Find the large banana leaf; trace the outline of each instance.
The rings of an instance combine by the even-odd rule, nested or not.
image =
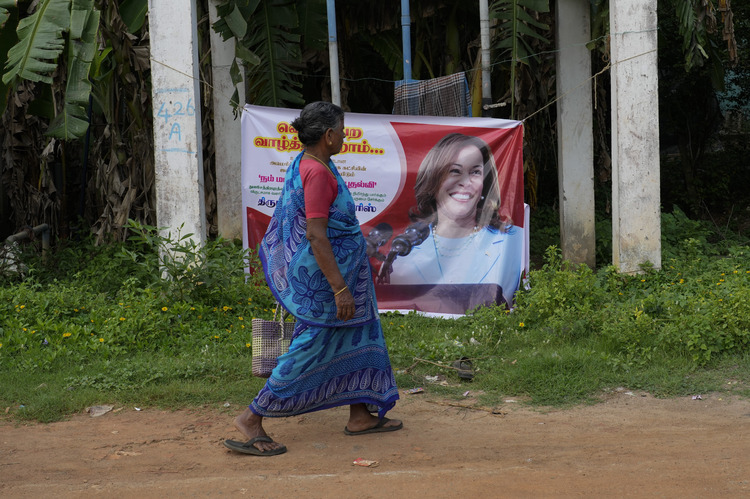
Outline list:
[[[213,29],[222,35],[223,39],[235,38],[235,56],[246,63],[248,92],[248,100],[256,104],[281,107],[286,105],[303,103],[297,73],[293,66],[300,58],[300,36],[297,32],[299,22],[294,0],[228,0],[217,7],[217,14],[220,19],[213,25]],[[237,80],[238,72],[233,65],[233,80]],[[237,91],[231,101],[237,103]],[[305,8],[310,6],[305,2]]]
[[[16,0],[0,0],[0,30],[4,27],[5,22],[7,21],[11,14],[9,9],[15,6],[17,2]]]
[[[549,26],[536,20],[531,14],[549,12],[549,0],[494,0],[490,7],[490,17],[499,21],[496,33],[496,41],[493,47],[502,59],[510,60],[511,115],[511,117],[515,117],[515,89],[517,64],[529,64],[529,58],[537,58],[528,42],[528,38],[534,38],[545,42],[549,41],[546,35],[549,30]]]
[[[41,0],[35,12],[19,22],[17,31],[19,42],[8,51],[8,59],[6,63],[6,72],[1,80],[7,85],[20,79],[24,79],[38,82],[53,83],[50,74],[57,66],[56,60],[64,48],[63,32],[69,28],[70,22],[70,6],[71,0]]]
[[[70,35],[70,42],[68,46],[68,67],[67,84],[63,111],[54,119],[50,125],[47,135],[66,140],[83,137],[89,125],[86,109],[91,93],[92,86],[89,77],[90,67],[96,51],[96,38],[98,30],[100,15],[99,11],[94,9],[93,0],[73,0],[73,5],[71,10]]]
[[[8,50],[17,42],[16,29],[18,21],[18,9],[14,8],[17,0],[0,0],[0,69],[4,67],[6,63]],[[0,114],[4,113],[6,106],[10,87],[0,80]]]

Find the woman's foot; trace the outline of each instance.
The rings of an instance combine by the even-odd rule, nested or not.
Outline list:
[[[268,437],[262,425],[262,416],[257,415],[248,408],[234,420],[235,427],[249,440],[259,437]],[[273,451],[285,447],[281,444],[273,441],[270,442],[259,440],[251,444],[261,452]]]
[[[382,432],[399,430],[403,425],[402,421],[393,419],[384,418],[382,420],[368,411],[365,404],[354,404],[350,406],[350,417],[345,429],[348,434],[353,434],[364,433],[368,430],[376,430]]]

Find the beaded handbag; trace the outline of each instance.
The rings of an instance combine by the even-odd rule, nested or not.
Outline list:
[[[252,375],[257,377],[268,378],[273,370],[277,365],[277,358],[288,352],[296,322],[287,322],[286,317],[290,314],[277,303],[273,320],[257,319],[252,319]]]

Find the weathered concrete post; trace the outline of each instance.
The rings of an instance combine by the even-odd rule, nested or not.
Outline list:
[[[174,239],[181,225],[181,234],[193,233],[193,241],[199,244],[205,243],[206,233],[200,109],[197,34],[196,0],[149,0],[149,19],[155,160],[155,176],[157,223],[171,233]]]
[[[660,185],[658,102],[657,17],[657,0],[631,0],[626,2],[610,2],[611,64],[612,151],[613,217],[612,221],[613,243],[613,264],[626,273],[638,272],[642,263],[649,262],[656,268],[661,268]]]
[[[232,107],[229,102],[235,88],[231,81],[230,68],[235,58],[235,39],[225,40],[211,28],[210,32],[212,67],[214,123],[214,138],[216,146],[215,156],[216,164],[216,181],[218,232],[222,237],[229,239],[242,238],[241,153],[241,119],[235,119]],[[209,19],[212,26],[218,19],[216,8],[221,0],[209,0]],[[241,107],[245,103],[244,85],[239,86],[239,103]]]
[[[575,263],[584,263],[593,268],[595,264],[595,215],[593,165],[593,139],[591,65],[591,55],[585,45],[590,39],[590,6],[587,0],[556,0],[556,43],[559,51],[556,62],[556,75],[557,95],[563,97],[557,101],[558,170],[560,209],[561,248],[564,258]]]

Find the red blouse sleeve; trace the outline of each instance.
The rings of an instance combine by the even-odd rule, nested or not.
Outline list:
[[[329,170],[325,166],[314,160],[310,159],[304,159],[300,161],[300,173],[305,194],[305,204],[306,218],[328,218],[329,214],[329,210],[335,199],[338,193],[338,188],[336,180]]]

